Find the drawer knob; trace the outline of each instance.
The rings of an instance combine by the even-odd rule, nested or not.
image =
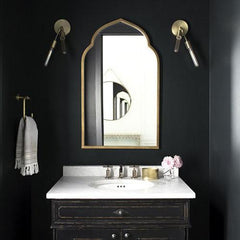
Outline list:
[[[125,233],[124,236],[125,239],[129,238],[130,234],[129,233]]]
[[[119,209],[117,212],[118,215],[122,216],[123,214],[123,210]]]
[[[117,234],[114,233],[111,235],[112,239],[117,239]]]
[[[113,212],[115,214],[119,216],[123,216],[123,215],[128,213],[126,210],[122,209],[117,209],[117,210]]]

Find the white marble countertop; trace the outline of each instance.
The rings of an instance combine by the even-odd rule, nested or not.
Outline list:
[[[159,178],[161,179],[151,181],[153,184],[153,186],[146,189],[135,189],[131,190],[121,189],[100,189],[92,186],[92,182],[93,183],[100,180],[105,181],[110,181],[113,179],[106,179],[102,176],[63,176],[48,192],[46,195],[47,199],[192,199],[196,197],[194,192],[192,190],[180,177],[172,179]],[[140,178],[134,181],[145,181]],[[132,179],[127,177],[123,179]]]

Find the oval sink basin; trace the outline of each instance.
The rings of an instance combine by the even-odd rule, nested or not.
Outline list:
[[[107,190],[135,190],[146,189],[151,187],[155,184],[154,183],[146,181],[141,180],[125,179],[105,179],[107,180],[102,180],[96,181],[91,183],[90,186],[95,188]]]

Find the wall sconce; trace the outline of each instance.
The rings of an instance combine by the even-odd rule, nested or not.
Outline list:
[[[45,68],[47,66],[53,51],[56,45],[58,36],[59,36],[61,44],[61,49],[63,54],[65,54],[67,53],[66,49],[65,40],[65,36],[70,33],[71,28],[70,24],[67,20],[63,19],[60,19],[56,21],[54,25],[54,29],[56,33],[55,39],[53,41],[51,46],[44,64]]]
[[[189,52],[189,53],[191,57],[195,67],[199,67],[199,64],[197,59],[195,55],[191,45],[189,41],[187,40],[186,35],[188,31],[188,24],[183,20],[176,20],[172,25],[172,34],[176,36],[176,40],[175,44],[174,51],[175,52],[177,53],[179,50],[181,39],[184,38],[185,42],[185,46]]]

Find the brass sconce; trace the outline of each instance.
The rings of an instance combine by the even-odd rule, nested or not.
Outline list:
[[[65,54],[67,53],[66,49],[65,40],[65,36],[70,33],[71,28],[70,24],[67,20],[63,19],[60,19],[56,21],[54,25],[54,29],[56,33],[55,39],[53,41],[51,46],[44,64],[45,68],[47,66],[53,51],[56,45],[58,36],[59,36],[61,44],[61,49],[63,54]]]
[[[179,50],[181,39],[184,38],[185,42],[185,46],[189,52],[189,53],[191,57],[195,67],[199,67],[199,64],[197,59],[195,55],[192,47],[189,41],[187,40],[186,35],[188,31],[188,24],[183,20],[178,20],[174,22],[172,26],[172,32],[176,37],[176,41],[174,49],[174,53],[175,51],[177,53]]]

